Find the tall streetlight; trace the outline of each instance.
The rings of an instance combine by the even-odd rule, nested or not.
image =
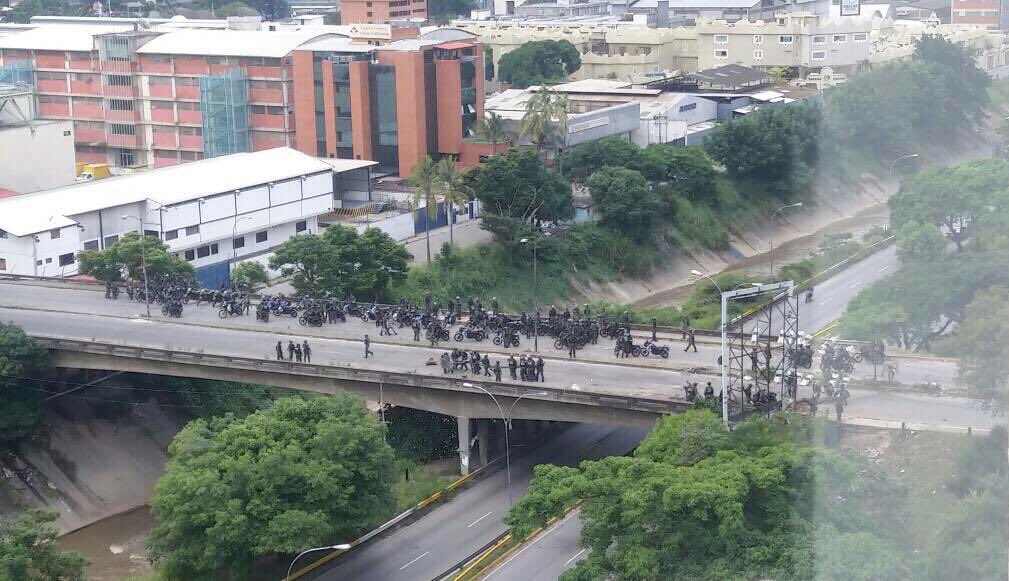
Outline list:
[[[908,159],[917,158],[920,154],[914,153],[910,154],[896,158],[890,165],[889,170],[889,176],[892,181],[893,178],[893,172],[896,164],[901,161]]]
[[[522,244],[532,244],[533,251],[534,297],[534,307],[535,311],[534,322],[534,352],[538,352],[538,324],[539,316],[538,289],[538,276],[537,272],[538,266],[538,261],[537,257],[538,245],[541,239],[539,236],[534,239],[522,238],[519,242]],[[544,233],[544,236],[549,236],[549,233]]]
[[[723,421],[727,429],[729,428],[728,399],[728,395],[726,391],[727,383],[726,351],[727,335],[727,299],[725,294],[715,280],[707,274],[695,269],[690,271],[692,275],[705,278],[711,282],[719,292],[721,303],[720,346],[720,360],[721,392]]]
[[[774,278],[773,246],[773,232],[774,222],[776,215],[786,209],[801,207],[803,202],[797,202],[797,203],[786,205],[780,207],[772,213],[771,222],[770,249],[769,255],[771,275],[772,281]]]
[[[505,452],[506,460],[507,487],[509,502],[509,506],[513,505],[512,491],[511,492],[512,480],[510,469],[510,445],[509,434],[511,422],[511,414],[517,402],[525,397],[535,395],[546,395],[546,392],[542,392],[526,393],[518,397],[512,404],[507,415],[494,395],[484,388],[478,385],[467,382],[461,384],[465,387],[479,390],[490,397],[497,407],[504,423],[505,444],[506,448]]]
[[[137,220],[140,233],[140,239],[142,263],[142,269],[144,280],[144,294],[146,310],[146,315],[149,319],[151,317],[150,308],[150,301],[147,270],[145,250],[146,242],[146,236],[143,229],[143,223],[140,217],[129,215],[123,215],[121,220],[125,221],[131,218]]]
[[[289,580],[295,563],[301,557],[309,553],[313,552],[329,550],[338,550],[345,551],[352,548],[352,544],[337,544],[337,545],[318,547],[305,550],[298,554],[292,561],[289,566],[285,580]]]

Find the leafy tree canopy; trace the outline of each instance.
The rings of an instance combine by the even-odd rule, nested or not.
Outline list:
[[[52,524],[58,515],[55,511],[32,509],[10,516],[0,515],[0,579],[8,580],[57,581],[82,581],[86,579],[85,571],[88,561],[81,555],[75,552],[58,550],[54,542],[59,530]]]
[[[38,376],[48,367],[49,355],[46,349],[24,333],[20,327],[0,323],[0,411],[0,450],[13,447],[21,440],[32,437],[41,428],[42,418],[39,402],[42,395],[36,383],[31,379]]]
[[[299,293],[310,295],[320,295],[326,293],[341,297],[351,293],[360,298],[382,299],[391,284],[404,280],[410,255],[405,248],[380,229],[372,228],[359,235],[355,228],[341,225],[331,225],[321,234],[297,236],[286,241],[278,247],[270,262],[270,267],[281,270],[286,275],[293,276],[292,283]]]
[[[650,188],[646,180],[638,171],[622,168],[616,168],[607,166],[593,173],[588,183],[593,200],[603,214],[603,224],[622,232],[635,240],[644,240],[649,234],[661,205],[659,198]]]
[[[549,221],[570,218],[574,213],[570,187],[561,175],[545,166],[534,150],[527,148],[514,148],[492,157],[467,173],[464,181],[468,190],[474,192],[481,203],[484,214],[481,226],[492,232],[498,240],[508,246],[514,246],[522,236],[528,235],[535,220]]]
[[[709,411],[696,410],[662,419],[632,457],[614,457],[582,463],[580,467],[537,466],[528,496],[515,506],[506,520],[520,538],[581,498],[582,546],[591,551],[586,559],[564,575],[563,580],[634,579],[649,580],[818,579],[817,551],[837,535],[864,534],[868,537],[841,537],[842,546],[879,545],[870,562],[857,569],[876,572],[880,577],[864,575],[855,578],[900,579],[908,567],[895,551],[889,551],[889,540],[902,532],[904,489],[890,481],[883,472],[855,456],[816,447],[815,422],[802,418],[749,420],[731,434],[724,433],[717,416]]]
[[[580,52],[568,41],[543,40],[539,41],[527,42],[500,57],[498,65],[498,77],[500,81],[508,83],[514,88],[526,88],[532,85],[539,85],[563,80],[569,75],[577,71],[581,65]]]
[[[254,261],[246,261],[241,263],[232,271],[231,276],[232,285],[244,292],[249,293],[254,293],[266,285],[269,279],[266,269],[262,264]]]
[[[255,558],[276,553],[291,554],[338,539],[351,539],[371,525],[394,501],[391,486],[395,479],[393,450],[383,441],[384,428],[355,396],[340,395],[329,397],[279,399],[270,407],[238,421],[231,417],[192,421],[176,436],[169,448],[169,461],[151,503],[157,523],[148,542],[153,557],[168,577],[195,580],[243,577]]]
[[[90,275],[101,281],[121,281],[124,274],[134,280],[142,279],[143,267],[145,260],[148,276],[153,279],[168,275],[184,275],[191,278],[195,276],[195,271],[189,263],[169,252],[169,246],[154,236],[141,236],[135,232],[130,232],[103,250],[85,250],[78,253],[79,267],[81,273]]]

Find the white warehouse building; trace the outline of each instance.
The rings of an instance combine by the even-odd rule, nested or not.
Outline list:
[[[285,147],[256,152],[236,154],[50,190],[0,199],[0,273],[34,276],[69,276],[77,273],[76,253],[84,249],[102,250],[127,233],[141,231],[164,241],[172,252],[194,265],[198,278],[205,286],[214,287],[227,280],[233,262],[264,257],[285,241],[298,234],[318,232],[318,217],[344,205],[344,200],[370,200],[370,169],[375,161],[316,158]]]

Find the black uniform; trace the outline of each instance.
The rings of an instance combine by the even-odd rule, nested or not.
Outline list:
[[[517,363],[514,357],[510,356],[508,361],[508,365],[510,376],[512,380],[517,380]]]
[[[536,363],[536,372],[538,381],[542,382],[545,381],[544,372],[544,360],[540,356]]]
[[[302,347],[303,356],[306,363],[311,363],[311,349],[306,339],[305,341],[304,339]]]
[[[276,352],[277,360],[284,360],[283,348],[282,343],[281,341],[278,341],[276,345]]]
[[[365,357],[366,359],[370,355],[374,355],[370,348],[371,341],[368,335],[365,335],[364,341]]]

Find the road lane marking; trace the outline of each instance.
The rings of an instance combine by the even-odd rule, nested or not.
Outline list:
[[[493,511],[491,511],[480,517],[468,525],[467,524],[467,528],[470,528],[478,523],[488,516],[492,514]]]
[[[430,553],[430,551],[424,553],[407,563],[401,567],[400,568],[401,571],[405,569]]]
[[[879,269],[877,272],[883,272],[889,268],[889,265],[886,265]]]
[[[571,562],[575,560],[583,554],[586,550],[587,549],[582,549],[567,561],[564,563],[564,567],[567,567]]]
[[[857,281],[848,287],[849,289],[853,289],[859,285],[860,285],[862,281]]]
[[[571,518],[578,514],[580,510],[574,510],[561,520],[555,523],[553,527],[539,535],[536,539],[529,543],[486,575],[484,577],[485,580],[490,578],[496,573],[504,569],[507,565],[541,540],[556,530],[560,528]]]
[[[819,303],[819,306],[822,306],[829,302],[833,298],[829,297],[823,301]]]

